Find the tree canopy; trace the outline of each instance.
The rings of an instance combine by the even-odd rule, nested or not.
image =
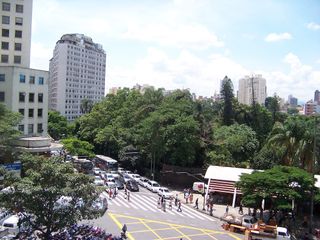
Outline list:
[[[63,139],[62,142],[64,146],[65,149],[72,155],[80,156],[84,156],[93,157],[94,155],[93,150],[94,146],[88,142],[86,141],[82,141],[78,139],[74,138],[69,138],[67,139]]]
[[[10,190],[0,192],[0,206],[20,213],[24,216],[22,222],[32,229],[41,231],[44,235],[43,239],[50,239],[51,234],[79,221],[83,219],[91,219],[100,216],[102,212],[93,209],[92,207],[99,194],[99,190],[93,185],[93,179],[83,174],[75,173],[71,164],[63,163],[60,158],[47,158],[28,155],[22,156],[22,163],[25,176],[10,183]]]
[[[58,112],[56,111],[49,111],[48,114],[48,132],[53,139],[57,140],[68,137],[69,133],[69,131],[67,119]]]

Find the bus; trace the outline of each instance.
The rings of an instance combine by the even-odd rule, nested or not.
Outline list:
[[[96,166],[103,170],[107,171],[114,170],[112,171],[117,171],[118,169],[118,161],[106,156],[102,155],[96,155],[96,157],[94,159]]]
[[[72,159],[73,164],[77,171],[86,174],[93,174],[93,170],[94,166],[93,162],[83,157],[74,156]]]

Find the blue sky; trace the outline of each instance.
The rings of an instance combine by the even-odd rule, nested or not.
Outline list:
[[[262,0],[258,1],[250,0],[143,0],[128,1],[106,0],[33,0],[33,21],[31,63],[32,67],[48,70],[48,63],[57,40],[65,33],[82,33],[93,38],[94,42],[102,44],[107,54],[106,88],[117,87],[131,87],[137,84],[147,84],[168,89],[187,88],[198,95],[210,96],[219,91],[220,81],[226,75],[231,78],[237,91],[239,78],[252,73],[262,74],[267,81],[268,95],[276,94],[286,99],[290,93],[302,101],[312,99],[315,90],[320,88],[320,0]]]

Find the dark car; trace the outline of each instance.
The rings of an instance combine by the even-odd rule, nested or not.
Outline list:
[[[114,181],[118,189],[124,189],[124,182],[119,179],[115,178]]]
[[[139,187],[136,181],[132,180],[130,180],[126,182],[126,188],[131,191],[139,191]]]

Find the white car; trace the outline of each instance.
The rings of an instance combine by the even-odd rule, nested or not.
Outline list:
[[[119,178],[119,173],[116,171],[110,171],[111,172],[108,174],[112,174],[114,178]]]
[[[114,181],[114,176],[112,174],[108,173],[105,175],[106,182],[107,181]]]
[[[128,174],[131,178],[137,182],[138,182],[141,177],[139,174]]]
[[[149,179],[142,177],[138,180],[139,185],[144,186],[142,187],[147,187],[147,182],[148,184]]]
[[[104,180],[102,180],[100,176],[95,176],[94,183],[95,185],[100,186],[104,186]]]
[[[93,169],[94,175],[100,175],[101,169],[96,167],[94,168]]]
[[[164,187],[160,187],[158,190],[158,195],[160,196],[164,196],[165,199],[168,199],[173,198],[173,194],[170,192],[168,188]]]
[[[147,187],[150,191],[151,191],[155,193],[157,193],[157,192],[160,187],[160,185],[155,181],[150,180],[149,182],[148,180]]]

